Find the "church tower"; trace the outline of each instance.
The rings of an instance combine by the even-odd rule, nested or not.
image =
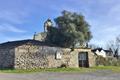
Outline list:
[[[44,27],[44,32],[47,32],[49,27],[52,27],[53,25],[52,21],[49,19],[48,18],[46,22],[45,20]]]
[[[36,40],[41,41],[45,41],[47,35],[48,29],[49,28],[53,26],[53,24],[51,20],[49,19],[47,19],[44,23],[44,32],[36,33],[33,35],[33,39]]]

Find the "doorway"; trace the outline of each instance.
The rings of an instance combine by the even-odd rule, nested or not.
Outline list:
[[[89,65],[88,62],[89,64],[88,59],[88,52],[80,52],[78,55],[79,68],[80,67],[89,67]]]

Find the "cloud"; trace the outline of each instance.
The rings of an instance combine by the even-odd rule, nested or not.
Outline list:
[[[112,33],[117,32],[119,32],[120,28],[118,25],[116,27],[115,25],[113,26],[108,25],[110,26],[105,26],[105,27],[102,32]]]
[[[5,22],[9,22],[17,24],[21,24],[25,22],[25,19],[23,19],[29,15],[25,12],[17,11],[3,10],[0,12],[0,20],[1,20]]]
[[[90,44],[92,44],[98,47],[105,47],[107,41],[100,40],[96,39],[92,39],[90,42]]]
[[[108,20],[109,21],[111,22],[109,23],[114,23],[115,24],[120,22],[120,17],[119,19],[120,13],[120,4],[116,4],[115,6],[114,4],[108,12],[107,16],[106,16]]]
[[[6,23],[7,24],[1,24],[0,27],[0,33],[5,32],[11,32],[20,33],[24,33],[28,31],[22,30],[10,24]]]
[[[27,39],[31,39],[33,38],[29,35],[25,35],[17,36],[9,36],[2,34],[0,34],[0,35],[2,38],[1,40],[0,38],[0,43],[6,42],[9,41],[22,40]]]
[[[19,40],[28,39],[32,39],[31,36],[27,35],[23,35],[25,36],[16,37],[12,37],[6,36],[6,40],[12,41]]]

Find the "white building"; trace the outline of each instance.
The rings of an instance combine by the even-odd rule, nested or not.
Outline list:
[[[93,49],[92,52],[97,55],[100,56],[105,57],[103,58],[108,57],[113,57],[113,52],[110,50],[105,50],[101,48],[95,48],[97,49]]]

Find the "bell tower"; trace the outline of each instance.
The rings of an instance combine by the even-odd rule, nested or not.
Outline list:
[[[53,25],[52,21],[49,19],[48,18],[46,22],[45,20],[44,27],[44,32],[47,32],[49,27],[52,27]]]

